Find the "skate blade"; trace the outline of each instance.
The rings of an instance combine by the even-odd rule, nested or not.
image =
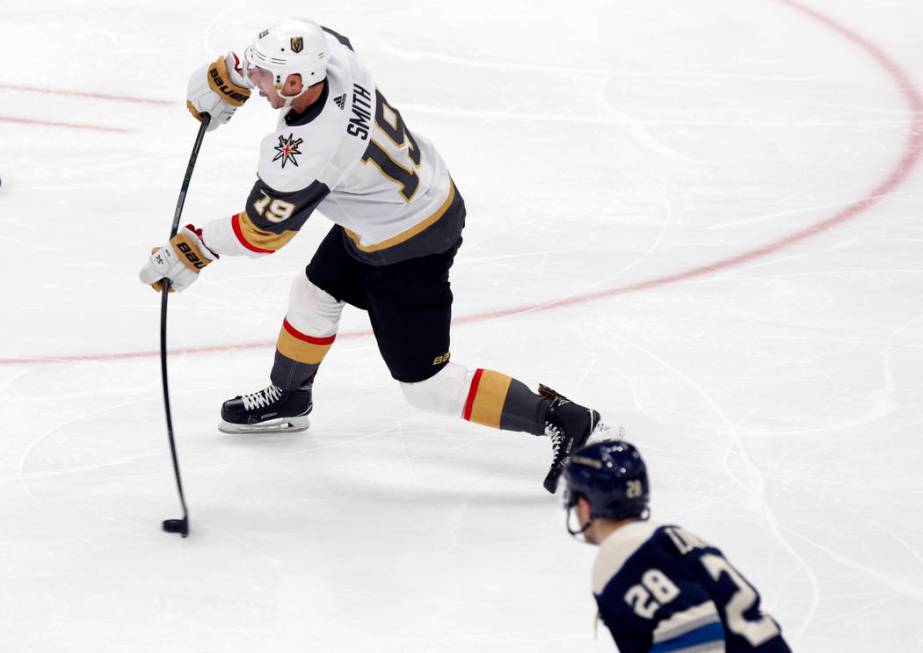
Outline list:
[[[237,424],[231,423],[221,420],[218,426],[218,430],[224,433],[231,434],[264,434],[301,432],[307,430],[311,424],[307,416],[299,416],[274,419],[258,424]]]
[[[623,426],[613,427],[608,426],[604,422],[599,421],[594,429],[587,438],[585,445],[588,445],[604,441],[624,440],[625,436],[625,430]]]

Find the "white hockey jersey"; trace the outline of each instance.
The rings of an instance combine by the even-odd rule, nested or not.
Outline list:
[[[214,220],[203,228],[203,240],[217,254],[261,256],[276,251],[290,241],[315,209],[343,228],[345,244],[357,259],[378,266],[447,250],[458,242],[465,219],[464,203],[450,177],[446,165],[430,142],[418,134],[411,134],[398,111],[389,104],[355,54],[348,39],[324,27],[330,51],[323,95],[301,115],[291,110],[281,114],[275,131],[261,140],[257,181],[248,197],[246,209],[228,219]]]

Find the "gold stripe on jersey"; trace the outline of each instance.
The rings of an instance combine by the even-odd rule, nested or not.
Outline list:
[[[421,233],[441,219],[453,202],[456,194],[454,183],[451,183],[448,197],[436,211],[412,227],[384,241],[369,245],[361,245],[359,234],[349,229],[343,229],[360,252],[374,252],[384,250],[400,244]]]
[[[495,428],[500,428],[502,410],[512,381],[511,377],[495,371],[485,369],[480,376],[474,395],[471,401],[469,421]]]
[[[235,231],[244,246],[252,250],[270,253],[279,250],[285,245],[296,235],[298,231],[288,230],[279,233],[275,233],[258,228],[252,221],[246,212],[242,212],[235,216]]]

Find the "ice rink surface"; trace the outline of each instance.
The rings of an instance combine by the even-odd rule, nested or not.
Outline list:
[[[380,360],[365,314],[350,309],[317,381],[312,429],[297,436],[233,437],[215,431],[221,401],[265,386],[290,284],[330,225],[317,214],[287,249],[265,260],[222,259],[170,304],[171,379],[177,435],[194,531],[187,540],[160,532],[160,519],[179,516],[166,440],[157,356],[159,299],[135,278],[150,248],[165,241],[196,126],[183,108],[187,75],[282,15],[308,15],[347,35],[411,130],[429,136],[445,157],[469,208],[465,242],[454,268],[453,361],[502,370],[532,384],[543,382],[598,408],[639,446],[650,464],[655,520],[680,523],[719,546],[756,586],[797,652],[923,651],[923,163],[923,5],[915,1],[713,1],[381,3],[276,2],[264,10],[244,1],[128,3],[58,1],[4,5],[0,31],[0,222],[2,343],[0,349],[0,649],[5,653],[98,651],[512,653],[615,650],[604,627],[594,638],[590,570],[595,550],[567,537],[560,501],[540,488],[550,455],[547,441],[418,413],[408,406]],[[275,124],[271,109],[256,97],[228,125],[206,136],[183,221],[202,223],[240,211],[254,179],[258,139]]]

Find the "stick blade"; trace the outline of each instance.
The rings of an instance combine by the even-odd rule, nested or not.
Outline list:
[[[167,519],[162,522],[162,528],[165,532],[181,534],[183,538],[188,537],[189,530],[188,519],[186,517],[179,519]]]

